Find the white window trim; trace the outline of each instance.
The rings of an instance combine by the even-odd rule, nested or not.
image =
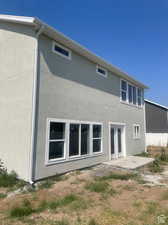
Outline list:
[[[92,124],[92,128],[91,131],[92,135],[91,139],[92,141],[92,145],[93,145],[93,141],[96,140],[101,140],[101,142],[100,151],[96,152],[91,152],[94,154],[97,154],[102,153],[103,145],[102,147],[103,141],[103,126],[100,124],[94,124],[96,123]],[[101,136],[96,138],[93,137],[93,125],[101,125]],[[93,146],[92,147],[92,151],[93,151]]]
[[[57,54],[58,55],[64,58],[71,60],[71,56],[72,56],[71,50],[69,50],[69,49],[54,41],[53,40],[52,47],[52,52]],[[56,51],[55,49],[55,45],[56,45],[65,50],[69,52],[69,56],[67,56]]]
[[[81,159],[88,158],[101,155],[103,154],[103,123],[97,122],[83,121],[75,120],[59,119],[51,118],[47,118],[46,124],[47,122],[46,129],[46,142],[45,161],[45,166],[57,164],[58,163],[67,162],[75,160],[79,160]],[[69,133],[70,124],[89,124],[90,126],[90,145],[89,154],[84,155],[70,156],[69,155],[69,137],[70,131]],[[49,144],[50,126],[50,122],[56,122],[65,123],[65,133],[64,152],[64,157],[62,158],[57,159],[49,160]],[[93,143],[92,139],[93,131],[93,127],[94,123],[96,125],[101,125],[102,132],[101,141],[101,150],[102,151],[93,153]],[[80,151],[81,153],[81,148]]]
[[[135,85],[123,79],[120,79],[120,101],[121,103],[129,105],[135,107],[139,108],[143,108],[143,103],[144,105],[143,101],[144,103],[143,96],[143,89],[140,88],[141,90],[141,95],[142,93],[141,100],[141,105],[138,105],[138,88],[140,87],[138,87]],[[132,91],[132,103],[129,103],[129,85],[131,85],[131,86],[136,88],[136,104],[133,104],[133,88]],[[127,86],[127,91],[123,90],[122,87],[122,81],[126,82]],[[122,92],[125,92],[126,94],[126,101],[123,101],[122,98]]]
[[[133,139],[140,139],[141,137],[141,128],[139,124],[133,124]],[[135,133],[135,127],[139,127],[139,134]]]
[[[96,65],[96,73],[97,73],[103,77],[107,78],[108,74],[108,71],[104,68],[98,65]],[[99,67],[100,69],[105,71],[105,75],[99,72],[99,70],[98,72]]]

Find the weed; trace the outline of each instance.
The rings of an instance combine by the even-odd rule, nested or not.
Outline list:
[[[34,211],[32,207],[30,202],[28,201],[30,200],[25,200],[21,203],[23,204],[19,207],[20,206],[16,207],[18,206],[13,207],[10,211],[10,216],[13,217],[22,217],[27,216],[33,213]]]
[[[54,225],[69,225],[69,222],[67,220],[63,219],[59,221],[54,221]]]
[[[163,171],[163,169],[160,164],[160,160],[158,159],[154,159],[156,160],[152,162],[154,163],[149,164],[148,169],[149,167],[150,172],[155,173],[159,173]]]
[[[168,191],[166,191],[162,193],[161,199],[164,200],[168,200]]]
[[[98,193],[102,192],[106,192],[108,189],[109,184],[107,182],[101,181],[94,181],[96,182],[91,182],[87,184],[86,184],[85,188],[93,192],[98,192]]]
[[[134,155],[136,156],[145,157],[149,157],[149,153],[147,152],[141,152],[141,153]]]
[[[50,188],[53,184],[54,182],[49,178],[45,180],[40,183],[38,187],[40,188],[38,189],[45,189]]]
[[[142,201],[138,200],[136,200],[133,204],[134,207],[139,208],[142,206]]]
[[[95,221],[96,220],[92,218],[92,219],[89,220],[88,225],[97,225],[99,224]]]
[[[8,194],[0,193],[0,199],[5,198],[7,195]]]
[[[155,214],[157,212],[158,204],[156,202],[152,201],[147,203],[147,208],[146,213],[149,214]]]
[[[136,189],[135,186],[130,185],[127,185],[123,186],[123,189],[129,191],[134,191]]]
[[[138,175],[134,173],[130,173],[122,174],[112,172],[112,173],[109,174],[109,175],[98,178],[96,179],[99,180],[103,180],[116,179],[123,180],[136,179]]]
[[[13,186],[17,184],[17,174],[14,172],[12,172],[8,174],[7,172],[2,172],[4,173],[0,173],[0,187],[9,187]]]
[[[81,198],[77,198],[79,199],[73,202],[72,203],[70,207],[72,211],[73,210],[76,211],[83,210],[87,209],[89,205],[89,202]]]

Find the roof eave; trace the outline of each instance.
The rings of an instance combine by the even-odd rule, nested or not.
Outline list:
[[[9,15],[0,15],[0,20],[9,22],[18,23],[24,24],[36,27],[39,26],[43,26],[43,33],[54,39],[55,39],[66,46],[72,49],[83,56],[84,56],[95,63],[100,65],[103,66],[108,69],[112,72],[119,76],[120,78],[125,79],[140,87],[144,89],[148,89],[149,87],[138,81],[133,78],[126,73],[122,71],[118,68],[107,62],[103,59],[90,51],[78,43],[74,41],[60,32],[55,30],[55,29],[50,26],[39,19],[35,17],[12,16]]]

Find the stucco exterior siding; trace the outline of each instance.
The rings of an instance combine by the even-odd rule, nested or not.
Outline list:
[[[0,157],[9,171],[14,170],[19,176],[19,177],[28,181],[30,172],[30,161],[31,139],[32,113],[32,96],[34,69],[34,62],[36,41],[33,29],[26,26],[2,22],[0,25],[0,47],[1,45],[0,57],[1,61],[0,66],[0,116],[1,120],[0,125]]]
[[[121,103],[120,100],[120,78],[117,76],[108,72],[108,78],[105,78],[96,73],[96,65],[90,61],[72,51],[72,59],[70,60],[64,58],[52,52],[52,40],[42,35],[39,41],[39,60],[38,77],[37,104],[36,139],[36,145],[34,171],[34,179],[36,180],[59,173],[62,173],[71,170],[89,166],[105,161],[109,160],[109,122],[117,122],[126,124],[126,147],[127,155],[132,155],[144,151],[145,145],[144,122],[144,108],[139,108]],[[99,122],[103,123],[103,154],[101,155],[89,158],[54,164],[49,166],[45,165],[46,135],[47,118],[89,121]],[[141,138],[137,140],[133,139],[133,124],[140,124],[141,128]]]

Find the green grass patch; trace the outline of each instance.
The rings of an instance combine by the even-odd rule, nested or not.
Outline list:
[[[159,173],[163,171],[163,166],[162,168],[161,163],[159,159],[154,160],[151,164],[150,163],[148,167],[150,172],[155,173]]]
[[[89,220],[88,225],[98,225],[98,224],[94,218],[93,218]]]
[[[0,193],[0,199],[2,199],[6,197],[8,195],[4,193]]]
[[[101,193],[106,192],[108,190],[109,184],[107,182],[103,181],[92,181],[94,182],[90,182],[86,184],[85,188],[90,191],[92,192],[96,192]]]
[[[34,212],[34,211],[31,205],[30,201],[25,199],[22,203],[22,204],[21,206],[17,206],[13,207],[10,211],[10,217],[16,217],[14,218],[28,216]]]
[[[64,197],[60,199],[58,199],[51,201],[45,201],[45,200],[41,202],[40,202],[39,206],[36,211],[40,212],[45,210],[48,209],[54,210],[60,207],[63,207],[68,205],[72,203],[73,202],[78,200],[78,196],[77,196],[73,194],[69,194]]]
[[[117,173],[111,172],[113,173],[108,174],[110,175],[104,176],[97,178],[96,179],[101,181],[102,180],[112,180],[110,179],[125,180],[136,179],[138,175],[134,173],[127,173],[123,174]]]

